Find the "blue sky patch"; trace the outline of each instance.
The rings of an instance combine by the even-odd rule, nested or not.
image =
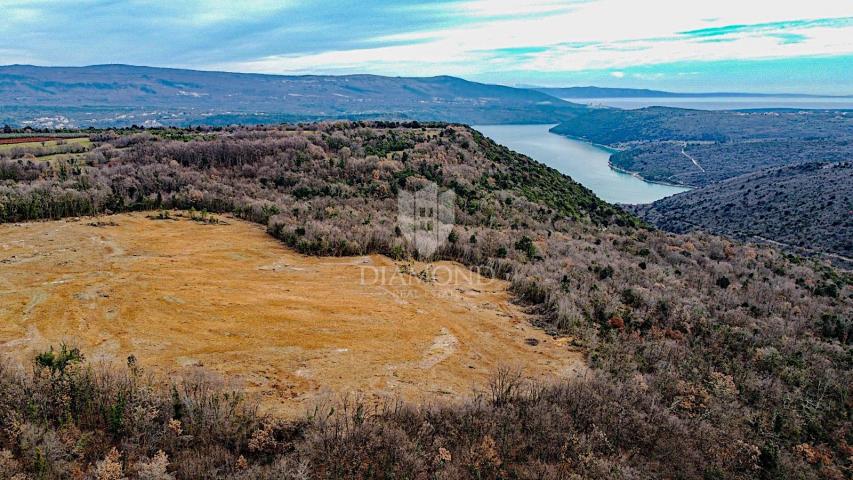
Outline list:
[[[786,91],[853,93],[853,4],[831,0],[781,2],[770,7],[747,1],[735,10],[723,2],[695,4],[660,0],[435,0],[428,2],[413,0],[184,0],[177,2],[90,0],[71,2],[62,0],[0,0],[3,19],[0,25],[0,64],[77,65],[116,63],[210,70],[290,74],[330,74],[363,73],[411,76],[453,75],[485,82],[572,85],[580,81],[619,86],[669,87],[675,89],[717,90],[729,84],[755,90],[769,85],[766,79],[773,74]],[[715,65],[696,75],[674,75],[673,65]],[[824,72],[802,72],[797,69],[810,62]]]

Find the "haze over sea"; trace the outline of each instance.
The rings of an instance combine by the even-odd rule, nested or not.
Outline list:
[[[715,97],[710,96],[685,98],[671,97],[629,97],[607,98],[562,98],[566,101],[594,106],[602,106],[626,109],[636,109],[653,106],[662,106],[680,108],[707,110],[730,110],[776,108],[809,109],[853,109],[853,97],[781,97],[765,96]]]

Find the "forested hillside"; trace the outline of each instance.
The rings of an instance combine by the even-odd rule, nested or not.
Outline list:
[[[0,123],[22,127],[51,128],[147,125],[195,125],[262,124],[330,119],[349,119],[440,120],[473,124],[514,123],[556,123],[576,110],[586,108],[531,90],[472,82],[449,76],[427,77],[386,77],[374,75],[354,75],[332,76],[314,75],[292,76],[230,73],[118,65],[102,65],[82,67],[40,67],[25,65],[0,66]]]
[[[728,142],[744,140],[769,139],[813,139],[850,137],[853,124],[853,112],[843,111],[803,111],[791,110],[717,111],[693,110],[663,107],[650,107],[636,110],[592,109],[578,112],[577,118],[554,127],[552,132],[585,139],[595,143],[613,145],[632,142],[646,142],[663,140]]]
[[[779,247],[801,254],[809,255],[822,252],[836,254],[835,260],[850,268],[853,257],[853,163],[810,163],[766,170],[732,179],[663,199],[648,205],[632,206],[632,210],[646,220],[666,230],[681,233],[699,229],[745,240],[778,242]]]
[[[601,109],[578,113],[576,118],[552,128],[553,132],[576,137],[617,148],[610,161],[614,167],[640,175],[648,180],[697,187],[769,168],[820,161],[825,162],[847,161],[853,158],[853,115],[848,111],[805,111],[783,110],[753,111],[706,111],[654,107],[635,110]]]
[[[652,142],[637,145],[627,150],[617,152],[612,155],[610,161],[612,165],[623,170],[641,173],[643,177],[649,180],[699,187],[770,168],[816,162],[841,162],[853,158],[853,136],[840,136],[835,138],[813,139],[780,139],[725,142]]]
[[[542,385],[523,385],[510,371],[497,372],[491,389],[463,404],[422,406],[392,404],[375,412],[350,403],[319,410],[298,423],[259,416],[249,404],[206,383],[190,380],[172,386],[145,379],[133,360],[126,371],[105,373],[82,368],[76,351],[40,355],[32,374],[19,374],[7,365],[0,372],[0,473],[10,477],[21,472],[41,478],[66,478],[73,472],[118,471],[118,475],[157,471],[180,478],[297,478],[309,471],[322,478],[766,478],[846,478],[851,470],[851,419],[853,279],[823,264],[702,233],[672,234],[644,227],[638,219],[603,201],[565,175],[495,144],[469,127],[443,124],[345,122],[290,126],[100,131],[90,134],[95,147],[77,160],[46,162],[24,157],[0,159],[0,221],[13,222],[132,210],[187,209],[227,212],[266,225],[270,234],[303,253],[318,255],[383,253],[399,259],[418,255],[396,227],[397,196],[433,182],[456,193],[454,228],[434,258],[453,260],[509,280],[516,298],[536,314],[537,324],[555,334],[569,335],[586,350],[590,374]]]

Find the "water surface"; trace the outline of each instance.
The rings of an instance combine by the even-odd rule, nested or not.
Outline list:
[[[489,125],[473,127],[496,142],[554,168],[590,189],[603,200],[613,203],[648,203],[689,189],[647,182],[632,175],[615,171],[609,167],[610,152],[596,146],[548,132],[553,125]]]
[[[728,110],[770,108],[817,109],[853,109],[853,98],[835,97],[773,97],[763,96],[761,97],[691,97],[687,98],[669,97],[637,97],[601,98],[562,98],[567,101],[595,106],[604,106],[625,109],[637,109],[652,106],[663,106],[681,108],[707,110]]]

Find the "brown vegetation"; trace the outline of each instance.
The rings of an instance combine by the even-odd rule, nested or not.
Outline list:
[[[169,471],[181,478],[228,477],[242,467],[250,478],[279,478],[301,469],[319,477],[514,478],[839,478],[850,474],[851,414],[851,277],[823,265],[702,233],[676,235],[640,228],[636,219],[595,198],[589,191],[556,172],[494,144],[468,128],[458,126],[372,123],[338,123],[293,127],[235,128],[218,131],[180,131],[188,137],[172,141],[174,130],[121,135],[105,132],[92,138],[102,144],[87,155],[88,165],[64,172],[6,159],[2,165],[15,176],[0,186],[0,220],[9,221],[173,207],[229,213],[265,225],[272,235],[303,253],[341,255],[384,253],[395,258],[414,258],[417,252],[395,231],[396,193],[433,181],[457,193],[455,236],[435,256],[487,269],[494,276],[508,279],[517,298],[529,304],[540,327],[577,336],[587,349],[592,373],[585,379],[556,381],[549,386],[521,388],[511,378],[497,381],[488,398],[476,397],[468,403],[435,409],[395,406],[371,415],[350,404],[304,422],[234,428],[247,417],[202,415],[215,421],[184,446],[150,441],[137,431],[106,434],[105,413],[63,424],[64,415],[38,416],[27,407],[26,395],[13,395],[8,407],[40,431],[39,441],[60,436],[65,424],[107,440],[91,455],[76,458],[86,468],[106,458],[114,445],[123,462],[151,461],[160,449],[170,458]],[[159,399],[157,415],[145,428],[161,432],[175,416]],[[136,404],[122,403],[117,410],[102,410],[119,396],[110,390],[98,397],[100,411],[137,412]],[[16,462],[35,451],[16,444],[21,435],[2,437]]]
[[[807,256],[824,255],[841,268],[853,269],[853,162],[835,163],[810,163],[760,171],[659,200],[651,204],[631,206],[631,210],[649,222],[665,230],[678,233],[696,230],[728,235],[743,240],[763,241],[787,251]]]

